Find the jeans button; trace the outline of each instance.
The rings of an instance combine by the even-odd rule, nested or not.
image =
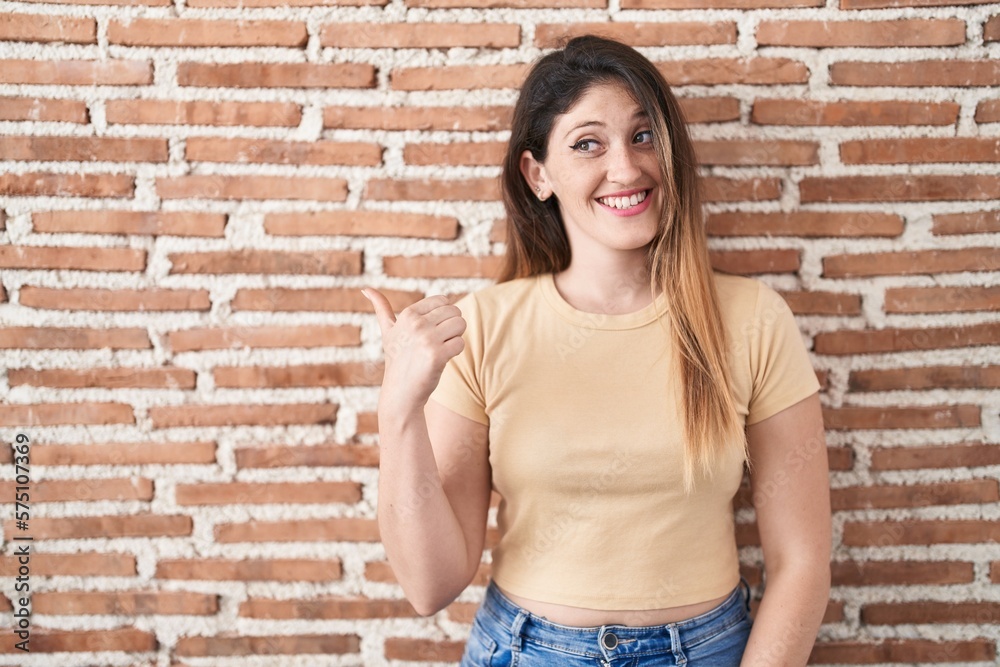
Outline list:
[[[604,635],[602,639],[602,643],[605,648],[609,650],[616,648],[619,642],[617,637],[613,632],[609,632]]]

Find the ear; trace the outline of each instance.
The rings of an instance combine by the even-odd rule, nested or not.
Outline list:
[[[539,195],[538,190],[542,190],[540,194],[543,198],[549,196],[552,190],[545,171],[543,163],[537,161],[532,155],[530,150],[524,150],[521,155],[519,166],[522,174],[532,191]]]

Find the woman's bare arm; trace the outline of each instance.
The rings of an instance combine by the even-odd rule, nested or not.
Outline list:
[[[767,576],[765,590],[741,665],[745,667],[797,667],[806,665],[827,605],[830,586],[831,520],[827,450],[818,393],[748,428],[753,497]]]
[[[396,317],[387,298],[374,288],[363,290],[374,306],[382,335],[385,367],[378,409],[380,443],[378,525],[389,562],[407,597],[418,613],[429,616],[454,600],[474,577],[482,555],[491,484],[488,456],[488,426],[458,414],[429,399],[438,384],[446,363],[464,349],[463,333],[467,327],[460,310],[443,296],[427,297],[407,307]]]

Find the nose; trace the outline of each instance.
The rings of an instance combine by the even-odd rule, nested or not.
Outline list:
[[[632,146],[627,144],[623,145],[620,144],[609,149],[607,180],[611,182],[626,185],[633,183],[642,175],[638,163],[638,158]]]

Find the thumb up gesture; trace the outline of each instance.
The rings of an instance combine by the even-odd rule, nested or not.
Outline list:
[[[387,298],[376,289],[368,287],[361,291],[373,305],[381,332],[385,364],[380,403],[404,410],[422,409],[437,385],[447,361],[465,349],[462,334],[467,327],[459,308],[449,303],[449,297],[438,295],[427,297],[403,309],[396,318]]]

